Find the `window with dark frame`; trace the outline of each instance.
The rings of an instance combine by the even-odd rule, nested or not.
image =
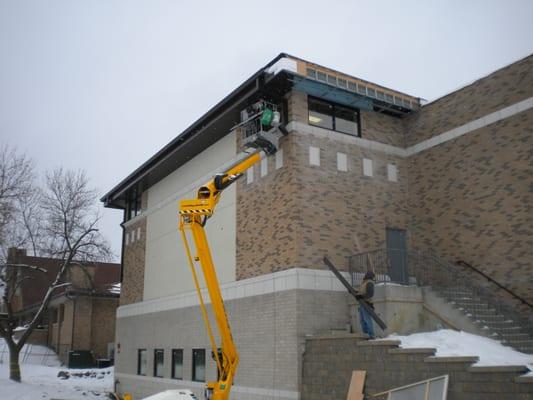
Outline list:
[[[206,355],[205,349],[193,349],[192,354],[192,381],[205,382],[206,369],[205,360],[205,353]]]
[[[154,365],[153,363],[154,368],[153,373],[154,377],[163,377],[164,375],[164,350],[162,349],[154,349]]]
[[[126,220],[129,220],[140,214],[142,210],[141,202],[142,200],[142,192],[136,187],[129,192],[127,199]]]
[[[171,377],[174,379],[183,379],[183,349],[173,349],[172,352],[172,370]]]
[[[360,136],[359,121],[359,114],[358,110],[332,103],[312,97],[308,97],[308,121],[310,125],[316,126],[355,136]]]
[[[137,362],[138,360],[137,369],[137,374],[145,376],[146,375],[147,357],[147,350],[145,349],[138,349],[138,353]]]

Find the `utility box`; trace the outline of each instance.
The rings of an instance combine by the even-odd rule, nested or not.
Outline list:
[[[67,367],[70,368],[77,369],[94,368],[96,364],[94,355],[91,351],[87,351],[80,350],[76,351],[68,351],[68,362]]]

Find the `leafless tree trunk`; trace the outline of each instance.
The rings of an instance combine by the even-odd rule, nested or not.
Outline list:
[[[34,254],[39,253],[61,260],[61,266],[40,303],[38,310],[18,341],[14,340],[14,330],[16,326],[16,318],[12,307],[13,297],[17,289],[28,277],[23,272],[35,268],[30,265],[11,264],[6,262],[0,266],[0,279],[3,283],[2,303],[3,309],[0,315],[0,335],[6,340],[10,353],[10,379],[20,382],[21,378],[19,362],[20,351],[41,319],[50,302],[55,291],[59,288],[69,284],[65,280],[67,271],[73,264],[82,265],[111,259],[111,252],[107,242],[98,231],[99,214],[96,209],[97,201],[95,191],[89,188],[88,180],[84,173],[57,169],[46,176],[46,186],[41,192],[33,191],[31,197],[25,192],[17,198],[28,207],[22,207],[17,227],[26,231],[26,242],[32,246]]]

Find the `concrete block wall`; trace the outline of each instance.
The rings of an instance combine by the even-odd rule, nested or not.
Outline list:
[[[470,358],[433,358],[434,351],[425,349],[418,352],[401,352],[396,344],[384,345],[368,345],[373,342],[362,341],[357,337],[333,337],[326,338],[311,338],[306,341],[306,349],[303,358],[303,369],[302,400],[346,399],[351,376],[353,370],[366,370],[365,392],[367,396],[426,379],[449,374],[448,400],[526,400],[533,399],[533,383],[515,383],[515,378],[521,373],[503,368],[498,371],[490,372],[485,369],[471,368],[474,361]],[[517,370],[526,371],[525,366]]]

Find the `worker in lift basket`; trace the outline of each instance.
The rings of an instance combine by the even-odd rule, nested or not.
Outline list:
[[[372,302],[372,298],[374,294],[374,282],[375,274],[371,271],[367,271],[364,277],[363,281],[357,290],[357,294],[356,298],[364,301],[373,309],[374,307]],[[368,335],[370,339],[374,339],[375,337],[372,318],[366,309],[359,304],[359,311],[360,321],[361,327],[363,332]]]

